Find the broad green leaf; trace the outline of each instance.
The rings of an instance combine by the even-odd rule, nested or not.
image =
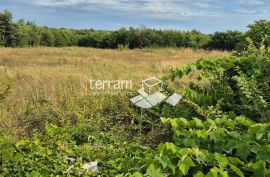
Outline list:
[[[219,172],[221,176],[222,177],[228,177],[228,175],[227,171],[224,171],[220,170]]]
[[[197,66],[194,64],[190,64],[189,67],[191,70],[192,71],[196,71],[197,70]]]
[[[241,157],[241,159],[246,160],[247,157],[250,151],[249,147],[245,144],[243,144],[237,147],[237,155]]]
[[[197,133],[198,138],[201,138],[206,139],[208,135],[207,132],[208,131],[202,130],[198,130]]]
[[[129,177],[143,177],[143,174],[139,173],[140,172],[136,172]]]
[[[199,171],[198,171],[194,177],[204,177],[204,176],[203,172]]]
[[[185,127],[189,127],[190,125],[189,121],[187,119],[183,118],[178,118],[180,119],[177,119],[180,125],[184,126]]]
[[[253,148],[256,150],[257,157],[255,158],[259,160],[270,161],[270,145],[266,145],[268,146],[262,146]]]
[[[264,177],[266,174],[266,165],[265,161],[260,160],[258,161],[254,164],[252,166],[254,170],[253,176],[256,177]]]
[[[180,171],[184,174],[182,175],[186,175],[188,172],[189,168],[195,166],[195,165],[192,159],[190,158],[192,157],[186,156],[182,158],[178,163],[178,164]]]
[[[259,140],[263,137],[264,133],[257,133],[256,135],[256,139]]]
[[[228,164],[228,159],[226,158],[227,157],[221,154],[215,153],[215,158],[218,162],[218,163],[221,168],[222,169],[226,168],[226,167]]]
[[[212,168],[211,168],[209,172],[204,176],[206,177],[218,177],[218,170],[219,172],[218,168],[214,167]]]
[[[170,150],[172,153],[176,153],[177,151],[177,146],[176,146],[172,143],[165,143],[164,146],[166,149],[166,150]]]
[[[193,118],[194,121],[196,125],[196,127],[204,127],[203,123],[201,122],[203,121],[197,118]]]
[[[176,165],[173,164],[170,159],[166,156],[163,156],[159,158],[159,160],[161,163],[163,168],[166,168],[167,167],[171,169],[174,175],[175,173]]]
[[[232,164],[230,164],[231,169],[240,177],[244,177],[244,174],[243,173],[239,168]]]
[[[162,123],[165,124],[167,124],[170,119],[168,118],[160,117],[162,118],[160,118]]]
[[[161,173],[161,172],[160,168],[155,168],[155,167],[152,163],[147,169],[147,173],[146,171],[147,175],[149,175],[151,177],[165,177],[165,175]]]

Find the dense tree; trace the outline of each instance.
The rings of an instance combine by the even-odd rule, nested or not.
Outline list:
[[[2,13],[0,11],[0,45],[5,45],[3,46],[8,47],[13,46],[13,43],[16,39],[15,26],[12,22],[12,14],[6,10]]]
[[[211,40],[211,37],[210,36],[199,33],[195,34],[192,34],[190,38],[191,38],[191,42],[190,47],[198,49],[199,48],[204,48],[208,45]]]
[[[246,34],[253,42],[256,47],[259,48],[261,44],[263,44],[267,47],[269,47],[270,43],[270,22],[266,20],[260,20],[258,21],[257,21],[253,24],[248,25],[249,30],[248,30]]]
[[[40,45],[41,37],[41,31],[39,27],[38,27],[34,24],[27,24],[30,28],[30,35],[31,37],[29,42],[30,46],[38,46]]]
[[[17,31],[18,40],[16,44],[16,46],[21,47],[25,47],[30,46],[29,42],[31,38],[30,33],[31,29],[29,25],[22,24],[18,24]]]
[[[136,48],[159,47],[190,47],[195,49],[202,48],[211,49],[230,50],[245,49],[248,43],[245,37],[249,37],[256,47],[259,48],[262,43],[268,47],[270,44],[270,22],[266,20],[260,20],[248,26],[249,30],[246,34],[238,31],[215,32],[215,33],[211,35],[204,34],[195,29],[185,32],[186,31],[168,30],[161,30],[149,29],[145,27],[137,28],[121,28],[115,31],[94,30],[92,29],[79,30],[60,28],[61,29],[37,26],[34,22],[27,21],[26,22],[22,19],[15,23],[12,22],[12,13],[5,11],[0,14],[0,46],[13,47],[26,47],[49,46],[59,47],[68,46],[79,46],[101,48],[112,48],[114,49],[123,46],[128,47],[132,49]]]
[[[236,49],[237,45],[242,41],[244,40],[244,36],[242,32],[237,31],[233,31],[229,30],[226,32],[215,32],[211,37],[211,42],[209,42],[208,47],[211,49],[231,50],[232,50]]]
[[[41,29],[41,38],[40,45],[45,46],[54,46],[55,40],[54,36],[52,32],[48,27],[44,27],[42,31]]]

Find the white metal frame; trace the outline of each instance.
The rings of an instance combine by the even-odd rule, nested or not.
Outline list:
[[[163,81],[160,81],[162,80],[155,78],[157,77],[153,77],[146,79],[142,81],[142,87],[145,91],[145,86],[144,86],[145,84],[148,88],[148,93],[152,93],[150,91],[151,88],[155,86],[160,84],[159,90],[157,91],[162,91],[163,89]],[[151,85],[150,85],[146,82],[150,81],[153,80],[154,80],[157,82]]]

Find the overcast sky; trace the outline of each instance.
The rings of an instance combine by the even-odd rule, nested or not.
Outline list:
[[[29,21],[33,21],[39,25],[44,25],[52,27],[61,27],[81,29],[86,28],[113,30],[123,27],[139,27],[143,25],[149,28],[187,30],[197,29],[203,32],[210,33],[217,31],[224,31],[229,29],[245,31],[247,25],[258,19],[269,19],[270,15],[270,0],[179,0],[35,0],[0,0],[0,10],[6,9],[12,12],[15,20],[22,18]]]

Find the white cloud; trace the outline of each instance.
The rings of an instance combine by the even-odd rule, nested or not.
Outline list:
[[[168,29],[169,28],[176,28],[185,30],[189,30],[193,28],[201,29],[207,32],[219,31],[229,29],[245,29],[246,25],[251,23],[256,20],[263,19],[269,19],[270,13],[270,0],[205,0],[40,0],[36,1],[22,0],[2,0],[1,5],[15,13],[14,17],[23,18],[35,21],[41,24],[45,24],[49,26],[79,28],[88,28],[93,27],[99,29],[116,29],[122,26],[137,26],[141,24],[145,24],[149,27]]]
[[[233,11],[240,14],[255,14],[258,12],[256,10],[248,9],[240,8],[238,8]]]
[[[209,3],[205,2],[201,2],[197,1],[193,3],[193,5],[203,9],[211,9],[219,7],[215,4],[211,3],[207,2]]]
[[[263,5],[265,2],[262,0],[240,0],[239,2],[243,4],[252,5]]]
[[[41,0],[33,2],[34,4],[44,6],[53,7],[70,6],[78,5],[83,4],[92,4],[109,5],[118,5],[118,1],[108,0],[99,1],[95,0]]]
[[[200,2],[193,3],[192,1],[184,0],[135,0],[131,1],[127,0],[41,0],[33,2],[35,5],[58,8],[61,7],[75,7],[77,6],[85,10],[89,9],[90,10],[96,8],[112,9],[113,10],[131,13],[133,12],[142,15],[149,15],[161,17],[165,18],[190,17],[196,17],[201,16],[205,13],[203,11],[199,11],[193,10],[194,6],[205,9],[213,6],[206,3],[198,3]]]
[[[266,2],[262,0],[229,0],[225,1],[205,0],[40,0],[33,2],[35,5],[42,6],[57,8],[63,7],[78,8],[84,10],[102,9],[108,10],[112,10],[120,12],[128,13],[132,13],[153,18],[165,19],[192,18],[215,17],[220,17],[228,15],[233,15],[231,14],[233,11],[234,15],[249,14],[253,14],[257,13],[257,11],[247,6],[253,5],[255,8],[264,4]],[[235,4],[226,9],[227,4]]]

